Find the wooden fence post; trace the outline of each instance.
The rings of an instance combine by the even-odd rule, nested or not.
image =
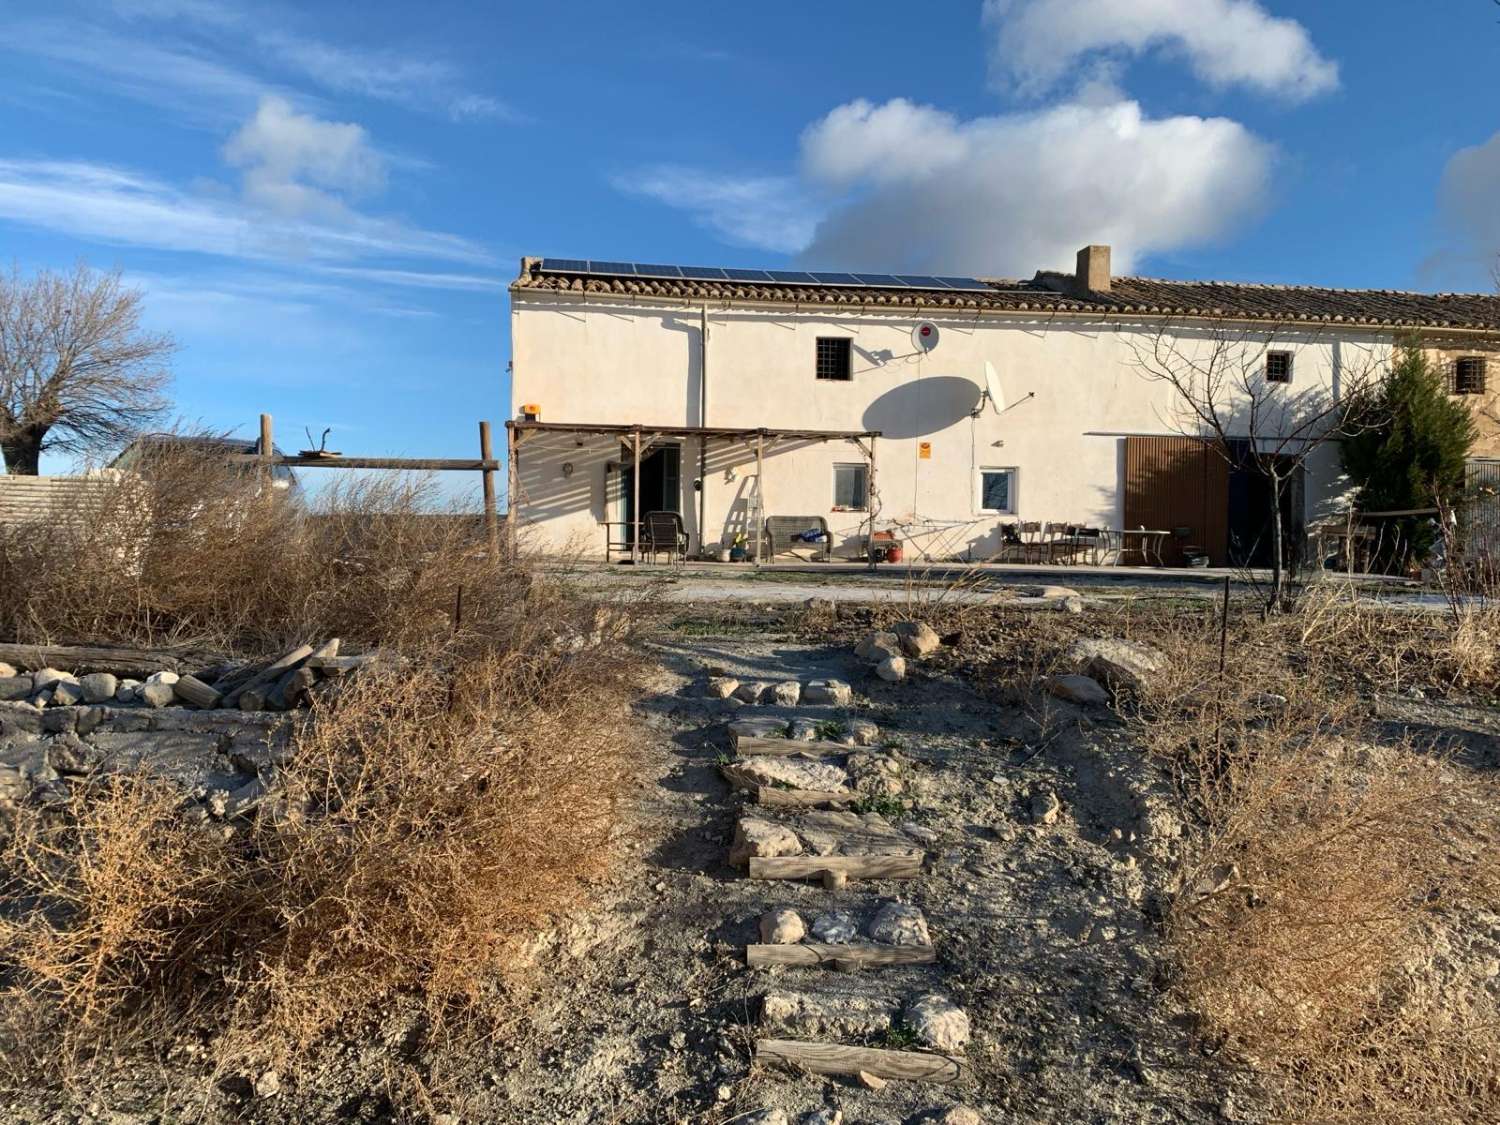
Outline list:
[[[496,498],[495,492],[494,472],[488,465],[493,459],[491,426],[489,421],[479,421],[481,461],[486,465],[482,470],[482,483],[486,531],[491,562],[498,560],[499,551]]]

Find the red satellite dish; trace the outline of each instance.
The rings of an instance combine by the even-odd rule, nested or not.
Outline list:
[[[940,333],[936,325],[930,322],[921,322],[913,330],[912,335],[913,347],[920,352],[931,352],[937,345]]]

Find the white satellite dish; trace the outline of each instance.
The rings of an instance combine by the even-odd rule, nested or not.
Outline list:
[[[1005,408],[1004,394],[999,382],[998,375],[992,363],[986,359],[984,366],[985,382],[985,390],[984,397],[995,414],[1001,414]]]
[[[921,322],[913,328],[911,336],[914,348],[919,352],[930,352],[935,349],[939,340],[939,331],[936,325],[930,322]]]

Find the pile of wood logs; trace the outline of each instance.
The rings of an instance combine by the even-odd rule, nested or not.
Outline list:
[[[201,708],[225,707],[248,711],[291,710],[306,702],[308,692],[322,680],[337,678],[364,665],[373,659],[372,655],[339,656],[339,640],[335,638],[315,647],[310,644],[300,645],[267,664],[248,664],[220,669],[217,677],[210,683],[191,676],[181,676],[176,686],[188,701]],[[186,693],[182,691],[184,681],[192,681]]]

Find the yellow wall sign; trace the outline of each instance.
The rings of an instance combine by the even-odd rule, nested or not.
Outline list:
[[[932,443],[924,441],[918,443],[918,453],[919,459],[931,459],[932,451]]]

